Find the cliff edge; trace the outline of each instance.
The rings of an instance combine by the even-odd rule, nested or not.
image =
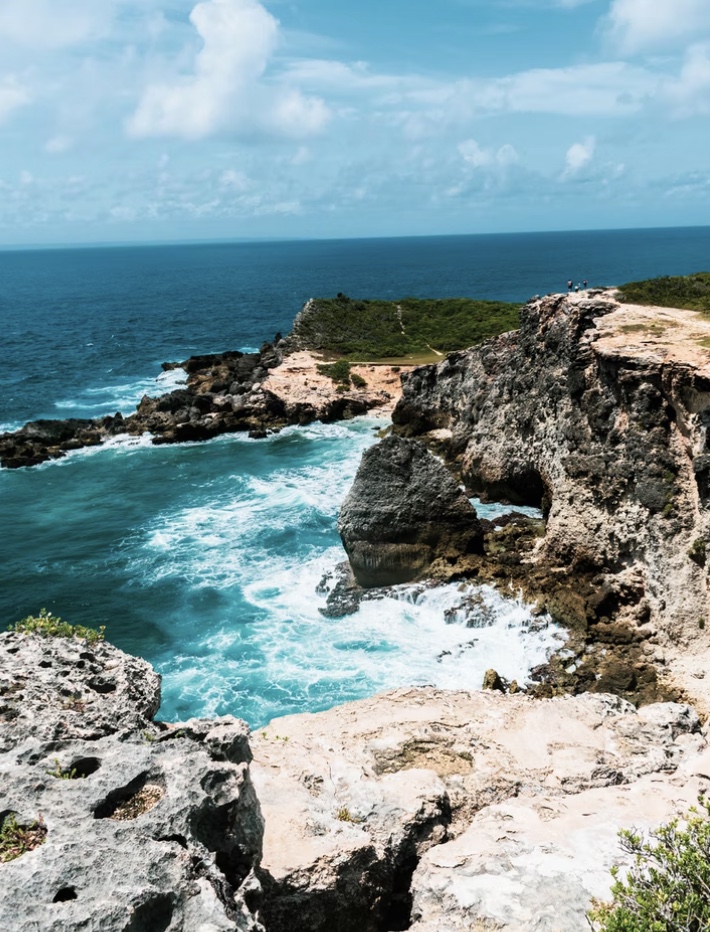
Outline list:
[[[707,435],[710,420],[710,321],[697,312],[621,304],[612,289],[577,295],[552,295],[531,300],[521,311],[521,328],[403,376],[403,395],[393,415],[395,430],[407,437],[419,437],[442,452],[470,490],[486,498],[543,506],[547,519],[546,532],[528,561],[547,570],[588,576],[597,590],[594,622],[614,622],[635,633],[646,657],[662,668],[664,680],[678,689],[706,715],[710,710],[710,682],[705,682],[710,613],[706,552],[710,531],[710,452]]]

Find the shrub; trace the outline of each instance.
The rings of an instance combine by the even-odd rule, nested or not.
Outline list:
[[[404,298],[397,301],[351,299],[343,294],[334,299],[314,298],[295,321],[293,335],[305,348],[342,354],[353,360],[373,360],[431,353],[433,349],[442,352],[465,348],[501,333],[519,328],[519,305],[505,302],[476,300],[467,298],[430,299]]]
[[[105,626],[100,626],[98,630],[80,625],[72,625],[42,608],[37,616],[29,616],[9,626],[10,631],[27,634],[37,634],[43,637],[62,637],[69,638],[74,637],[85,640],[89,643],[95,643],[104,640]]]
[[[321,374],[329,377],[337,384],[349,387],[351,379],[350,363],[344,359],[337,360],[337,362],[317,365],[317,371]]]
[[[633,864],[625,880],[620,879],[620,869],[613,868],[612,902],[606,903],[594,902],[589,915],[590,924],[596,932],[699,932],[710,928],[710,820],[710,803],[701,798],[702,813],[694,806],[683,821],[676,819],[649,833],[649,840],[631,831],[621,831],[619,835],[622,849],[633,856]]]
[[[702,538],[696,538],[693,542],[688,551],[689,558],[701,566],[704,566],[706,561],[706,541]]]
[[[710,273],[702,272],[686,276],[667,276],[625,284],[619,290],[620,298],[627,303],[697,310],[706,314],[710,313]]]
[[[351,376],[351,380],[354,387],[359,389],[363,389],[367,387],[367,383],[365,379],[360,375],[354,372]]]

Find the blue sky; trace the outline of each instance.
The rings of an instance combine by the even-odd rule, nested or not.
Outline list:
[[[317,0],[0,0],[0,244],[227,238],[368,236],[707,224],[710,213],[710,0],[361,0],[357,4]]]

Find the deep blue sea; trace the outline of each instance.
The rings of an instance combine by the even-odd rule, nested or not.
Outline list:
[[[427,591],[403,586],[392,599],[368,603],[355,615],[335,622],[320,615],[317,582],[343,557],[335,527],[338,508],[381,421],[360,419],[342,424],[293,428],[262,441],[227,436],[208,443],[153,448],[146,439],[80,452],[39,468],[0,471],[0,625],[45,608],[77,624],[106,625],[110,641],[151,661],[164,676],[162,717],[173,720],[194,715],[234,713],[257,726],[288,712],[318,710],[389,687],[418,683],[477,688],[488,666],[519,680],[560,641],[554,628],[534,625],[524,604],[481,589],[479,609],[464,608],[444,618],[466,596],[455,585]],[[285,332],[308,297],[346,292],[354,297],[469,296],[523,301],[534,294],[565,290],[567,279],[602,284],[710,269],[710,228],[682,229],[306,242],[213,244],[0,252],[0,430],[14,429],[31,418],[129,413],[143,394],[168,391],[180,373],[161,375],[160,362],[226,349],[252,349],[279,331]]]

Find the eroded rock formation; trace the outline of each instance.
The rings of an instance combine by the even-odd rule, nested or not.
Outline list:
[[[30,422],[17,431],[0,435],[0,466],[11,468],[35,465],[84,447],[98,445],[113,437],[150,435],[154,444],[207,440],[222,434],[244,431],[255,437],[262,437],[289,424],[306,424],[316,420],[333,421],[360,415],[390,399],[390,393],[355,388],[339,393],[331,381],[329,392],[320,391],[311,397],[291,399],[268,381],[269,374],[283,363],[283,353],[278,339],[275,344],[265,343],[258,353],[246,354],[238,351],[195,356],[180,364],[166,363],[163,368],[183,368],[187,374],[186,386],[157,397],[144,396],[134,414],[125,417],[119,414],[92,420],[43,420]]]
[[[467,556],[482,552],[483,533],[472,505],[446,468],[420,443],[391,435],[364,453],[352,487],[340,511],[338,529],[357,582],[364,587],[386,586],[411,581],[424,576],[447,578],[467,571]]]
[[[3,788],[0,821],[41,826],[42,842],[7,861],[0,841],[0,927],[25,932],[198,932],[395,932],[409,928],[422,932],[491,928],[519,932],[584,932],[591,895],[607,897],[611,880],[608,868],[624,859],[615,837],[618,827],[657,827],[710,788],[710,753],[693,709],[666,702],[637,710],[619,697],[590,695],[541,700],[489,691],[475,693],[424,688],[402,689],[317,714],[282,717],[250,737],[246,725],[231,717],[166,725],[153,720],[159,701],[159,679],[148,665],[104,643],[7,633],[0,635],[0,778]]]
[[[609,291],[589,297],[557,295],[531,301],[521,312],[521,329],[449,357],[437,366],[422,367],[403,377],[403,396],[392,418],[399,433],[431,441],[453,463],[469,489],[488,497],[544,506],[548,527],[534,557],[539,564],[589,576],[597,592],[596,605],[584,608],[590,622],[615,622],[629,632],[622,637],[648,642],[648,657],[672,667],[672,680],[708,710],[710,694],[704,682],[710,608],[705,550],[710,540],[710,452],[707,436],[710,419],[710,322],[693,312],[620,306]]]
[[[623,860],[616,835],[618,828],[656,826],[696,800],[698,792],[710,787],[710,756],[693,710],[670,702],[637,709],[614,696],[583,696],[541,700],[489,692],[472,693],[424,688],[399,690],[316,714],[279,718],[253,736],[253,778],[265,818],[263,868],[268,875],[264,914],[269,932],[381,932],[411,928],[427,932],[489,928],[517,932],[586,932],[591,895],[609,898],[610,866]]]
[[[0,928],[15,932],[99,930],[105,932],[195,932],[199,929],[263,932],[256,909],[262,891],[255,874],[261,855],[263,822],[248,770],[251,757],[247,725],[229,716],[211,721],[195,719],[171,728],[152,723],[160,702],[160,679],[146,662],[126,655],[104,642],[92,645],[74,638],[53,638],[7,633],[0,635],[0,821],[13,817],[21,827],[39,823],[46,833],[43,844],[0,866]]]

